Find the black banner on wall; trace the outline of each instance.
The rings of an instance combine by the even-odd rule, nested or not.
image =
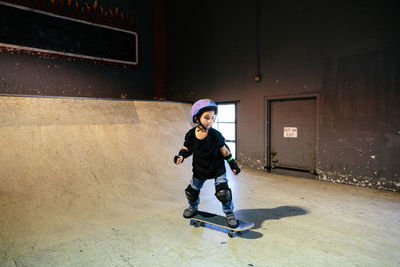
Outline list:
[[[107,63],[121,64],[133,66],[137,66],[139,62],[138,40],[138,36],[136,32],[93,23],[46,12],[25,7],[14,5],[0,1],[0,51],[13,51],[19,53],[47,56],[63,57]]]

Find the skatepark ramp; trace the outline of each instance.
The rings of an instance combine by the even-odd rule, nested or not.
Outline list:
[[[172,203],[184,204],[185,199],[183,190],[191,173],[191,163],[178,168],[173,164],[173,157],[182,145],[185,132],[190,128],[190,105],[181,103],[142,101],[127,101],[87,99],[8,97],[2,96],[0,101],[0,264],[2,259],[31,251],[39,246],[46,247],[65,239],[74,239],[84,233],[107,227],[118,220],[127,221],[148,215],[148,207],[156,206],[163,210],[174,208]],[[172,172],[171,167],[177,169]]]
[[[388,192],[271,174],[242,166],[242,173],[234,177],[228,168],[229,185],[233,192],[236,218],[256,224],[248,233],[232,238],[223,233],[206,228],[193,228],[181,214],[187,206],[184,190],[192,174],[191,156],[180,167],[173,164],[173,157],[182,145],[185,134],[190,127],[190,104],[167,102],[59,98],[35,98],[2,96],[0,100],[0,267],[95,266],[301,266],[307,265],[326,266],[399,266],[398,252],[400,248],[400,198],[398,193]],[[210,181],[202,188],[200,210],[222,215],[221,204],[215,197],[214,183]]]

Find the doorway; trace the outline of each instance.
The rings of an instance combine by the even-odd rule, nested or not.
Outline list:
[[[266,100],[266,128],[266,164],[265,168],[270,172],[277,172],[274,170],[288,170],[286,171],[309,173],[316,176],[317,156],[318,118],[318,95],[308,95],[306,96],[291,96],[268,98]]]

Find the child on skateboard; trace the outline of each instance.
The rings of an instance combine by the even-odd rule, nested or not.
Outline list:
[[[199,197],[200,191],[203,186],[205,181],[209,179],[214,179],[216,191],[215,195],[222,204],[223,211],[226,215],[227,221],[230,227],[235,228],[238,224],[233,212],[234,206],[232,200],[232,192],[228,185],[224,160],[226,159],[235,176],[241,171],[231,154],[229,149],[225,143],[225,139],[220,132],[212,128],[216,116],[218,112],[217,106],[211,99],[201,99],[192,106],[191,113],[193,122],[199,124],[187,132],[183,146],[178,155],[174,159],[175,164],[179,165],[188,157],[193,155],[193,176],[188,186],[185,190],[189,205],[182,215],[186,218],[191,218],[197,214],[200,201]]]

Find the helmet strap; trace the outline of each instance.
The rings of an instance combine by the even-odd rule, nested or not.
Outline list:
[[[198,120],[199,125],[198,126],[204,130],[206,131],[207,130],[205,126],[199,121]],[[200,131],[200,129],[196,130],[199,131]]]

